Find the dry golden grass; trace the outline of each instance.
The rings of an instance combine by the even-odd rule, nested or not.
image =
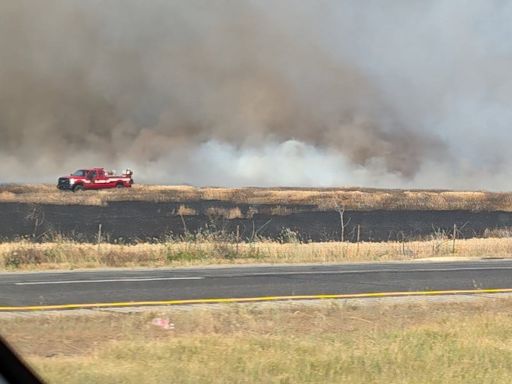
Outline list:
[[[187,311],[171,308],[159,313],[101,313],[87,316],[79,315],[43,316],[0,320],[0,330],[49,383],[333,383],[509,383],[512,376],[512,301],[508,299],[483,299],[477,302],[463,303],[382,304],[365,306],[344,305],[332,301],[312,306],[303,304],[272,306],[250,305],[229,305],[213,308],[193,308]],[[174,330],[165,330],[152,325],[154,316],[163,317],[174,323]]]
[[[220,264],[280,263],[371,262],[401,260],[415,260],[425,258],[436,258],[449,256],[466,257],[512,257],[512,238],[492,238],[457,240],[454,254],[452,241],[446,238],[436,238],[428,241],[365,243],[360,244],[335,242],[319,243],[280,243],[276,242],[234,243],[218,241],[178,242],[170,242],[153,244],[145,243],[133,245],[103,244],[99,245],[66,241],[43,243],[33,243],[28,241],[0,243],[0,269],[7,270],[74,269],[79,268],[192,266],[197,265]]]
[[[184,205],[180,205],[177,210],[176,213],[177,215],[182,216],[190,216],[197,215],[197,213],[195,209],[188,207]]]
[[[233,208],[213,207],[208,207],[205,212],[208,217],[221,217],[226,219],[230,219],[243,218],[244,216],[241,211],[238,207]]]
[[[43,184],[39,185],[0,185],[0,202],[63,204],[104,205],[112,201],[185,202],[203,200],[215,200],[226,201],[237,204],[312,205],[314,209],[327,210],[340,206],[350,209],[363,210],[382,209],[461,210],[512,211],[512,193],[498,193],[478,191],[408,190],[396,190],[353,188],[225,188],[180,186],[134,185],[132,189],[91,191],[76,193],[58,191],[54,185]]]

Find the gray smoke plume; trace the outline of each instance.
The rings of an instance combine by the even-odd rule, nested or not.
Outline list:
[[[137,181],[227,185],[331,185],[354,184],[389,186],[507,188],[504,176],[512,162],[506,157],[510,137],[512,81],[509,71],[512,54],[512,5],[499,1],[422,1],[398,0],[391,2],[372,1],[264,0],[150,0],[90,0],[23,0],[0,3],[0,181],[53,181],[56,176],[83,166],[134,167]]]

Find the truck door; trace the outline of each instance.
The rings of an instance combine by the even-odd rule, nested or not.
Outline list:
[[[106,188],[111,187],[110,183],[110,179],[103,169],[98,169],[98,175],[96,183],[98,184],[98,188]]]
[[[87,174],[87,178],[89,182],[87,185],[87,188],[90,189],[97,189],[98,187],[97,178],[97,174],[96,170],[92,170]]]

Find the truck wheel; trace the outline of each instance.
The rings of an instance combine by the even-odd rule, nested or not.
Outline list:
[[[117,184],[116,187],[117,189],[121,189],[124,188],[124,184]]]
[[[81,185],[76,185],[75,187],[74,185],[73,192],[77,192],[84,191],[84,187]]]

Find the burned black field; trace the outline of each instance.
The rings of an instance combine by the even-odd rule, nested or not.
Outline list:
[[[441,210],[319,210],[310,205],[234,204],[229,202],[211,200],[207,201],[172,202],[114,201],[103,206],[93,205],[65,205],[6,202],[0,203],[0,233],[3,240],[14,240],[25,237],[43,240],[58,236],[80,241],[96,241],[101,225],[102,241],[117,242],[159,241],[171,237],[180,237],[200,233],[239,236],[240,240],[254,240],[261,238],[280,240],[292,232],[302,241],[376,241],[396,241],[422,239],[442,234],[451,234],[455,224],[457,228],[457,235],[463,238],[481,237],[492,231],[512,227],[512,212],[495,211]]]

